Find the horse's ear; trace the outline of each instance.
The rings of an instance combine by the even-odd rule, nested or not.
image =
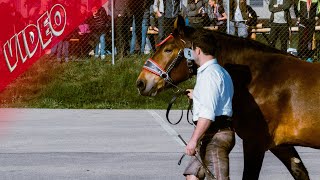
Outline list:
[[[185,26],[185,22],[184,18],[180,15],[179,14],[174,23],[174,29],[177,29],[180,33],[182,29],[183,30]]]

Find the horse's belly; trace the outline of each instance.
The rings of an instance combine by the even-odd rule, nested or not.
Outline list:
[[[273,138],[274,144],[275,145],[287,144],[294,145],[309,147],[320,149],[320,122],[314,123],[309,123],[313,121],[311,121],[306,118],[306,120],[298,123],[292,123],[288,122],[279,124],[277,128],[275,129]],[[294,120],[291,121],[294,122]]]

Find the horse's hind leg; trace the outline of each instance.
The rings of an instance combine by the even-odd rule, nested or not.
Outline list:
[[[308,180],[310,179],[307,170],[302,162],[302,161],[298,153],[294,147],[292,146],[279,146],[271,149],[270,150],[276,157],[282,161],[282,162],[287,168],[290,172],[294,179],[299,180]]]
[[[243,180],[258,180],[260,172],[262,166],[263,158],[264,160],[265,151],[263,147],[261,147],[261,143],[254,142],[250,141],[245,141],[244,139],[243,143],[244,161],[244,163]]]

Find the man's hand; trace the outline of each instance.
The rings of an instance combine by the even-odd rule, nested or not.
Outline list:
[[[185,152],[186,154],[190,156],[194,156],[196,152],[197,142],[196,142],[192,140],[190,140],[186,147]]]
[[[187,95],[189,99],[193,99],[193,89],[187,89],[186,91],[188,92]]]
[[[162,15],[159,10],[158,12],[157,10],[156,15],[158,18],[162,16]]]

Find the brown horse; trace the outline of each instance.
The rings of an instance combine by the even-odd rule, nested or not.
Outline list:
[[[218,51],[217,56],[218,62],[227,69],[233,80],[235,91],[233,102],[233,124],[236,132],[243,141],[244,163],[243,179],[247,180],[258,179],[264,157],[265,151],[270,150],[287,168],[295,179],[309,179],[308,173],[299,156],[294,146],[302,146],[316,148],[320,148],[320,70],[320,64],[313,64],[302,61],[295,57],[255,41],[236,37],[212,31],[216,39]],[[178,25],[171,36],[162,43],[156,52],[146,63],[137,80],[137,86],[141,95],[147,96],[151,96],[155,95],[166,87],[171,84],[176,84],[191,77],[188,69],[187,62],[181,55],[181,50],[192,42],[192,35],[197,31],[207,31],[203,29],[195,29],[184,26],[184,22],[179,16]],[[158,71],[153,68],[159,67]]]

